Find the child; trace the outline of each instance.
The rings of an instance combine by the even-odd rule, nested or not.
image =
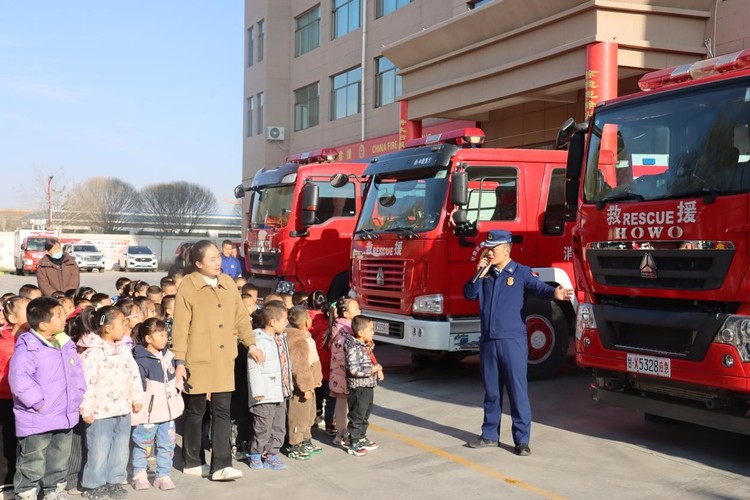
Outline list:
[[[322,380],[321,366],[314,343],[309,333],[309,328],[312,322],[306,308],[302,306],[295,306],[288,312],[288,319],[290,326],[286,330],[289,351],[291,359],[293,386],[293,393],[289,401],[288,432],[290,449],[288,455],[289,459],[308,460],[311,455],[322,453],[322,448],[313,444],[311,440],[311,428],[315,419],[315,402],[314,389],[321,386]]]
[[[5,323],[0,329],[0,449],[3,453],[0,457],[0,489],[12,489],[13,479],[16,468],[16,453],[17,441],[15,431],[15,420],[13,412],[13,401],[9,381],[9,370],[17,335],[28,330],[26,310],[30,300],[24,297],[12,295],[2,302],[3,317],[5,318]]]
[[[40,489],[46,498],[59,498],[64,495],[71,443],[72,429],[79,419],[78,411],[86,388],[81,362],[74,345],[63,332],[65,318],[59,302],[51,297],[42,297],[29,302],[26,312],[30,330],[19,335],[10,365],[10,387],[14,397],[13,409],[16,421],[16,433],[19,443],[19,454],[14,482],[16,497],[25,500],[36,500]]]
[[[287,309],[291,309],[294,305],[292,301],[292,297],[294,293],[295,289],[293,283],[288,281],[279,281],[274,292],[281,297]]]
[[[132,339],[132,332],[135,327],[145,319],[144,315],[137,303],[131,297],[123,297],[116,303],[115,307],[122,312],[126,321],[124,336],[121,342],[132,349],[134,347],[134,343]]]
[[[301,291],[295,291],[292,296],[292,302],[294,306],[307,306],[309,296],[307,292]]]
[[[174,317],[175,303],[175,295],[165,295],[162,299],[162,304],[164,311],[164,320],[166,324],[167,331],[168,337],[168,346],[171,350],[172,342],[172,333]]]
[[[131,411],[137,413],[142,409],[143,392],[139,370],[130,350],[122,342],[126,327],[125,315],[115,306],[105,306],[92,313],[87,333],[79,341],[78,345],[86,349],[82,355],[83,365],[87,386],[80,412],[84,422],[88,424],[86,430],[86,439],[88,454],[81,483],[86,490],[82,496],[93,500],[108,497],[115,500],[124,498],[128,495],[121,484],[127,479],[131,418]]]
[[[117,294],[111,297],[113,303],[115,303],[122,297],[124,297],[131,281],[128,277],[121,277],[116,280],[115,286],[117,291]]]
[[[234,279],[234,281],[239,291],[241,291],[243,286],[247,284],[247,280],[242,276],[238,276],[238,277]]]
[[[379,445],[369,440],[366,435],[373,404],[374,389],[378,380],[382,380],[382,366],[373,362],[371,347],[374,334],[374,324],[372,319],[359,315],[351,321],[353,336],[345,336],[344,345],[346,360],[346,379],[349,392],[348,402],[349,418],[348,430],[350,442],[348,453],[357,456],[362,456],[373,450],[377,449]]]
[[[156,478],[153,485],[162,490],[174,489],[175,485],[169,476],[172,466],[176,436],[174,420],[181,415],[184,409],[184,403],[175,379],[175,368],[177,364],[173,354],[167,347],[168,341],[165,322],[151,317],[137,327],[133,337],[136,345],[133,354],[139,369],[146,403],[139,411],[133,413],[131,424],[133,428],[132,436],[133,446],[132,464],[134,489],[141,490],[150,488],[147,475],[147,458],[156,443]]]
[[[146,297],[155,304],[160,304],[164,295],[163,289],[156,285],[152,285],[147,288]]]
[[[103,306],[108,305],[112,305],[113,303],[111,299],[107,294],[103,293],[96,293],[91,296],[90,300],[93,306],[97,309]]]
[[[36,285],[30,284],[23,284],[19,290],[18,295],[29,299],[30,300],[41,297],[42,293],[40,289]]]
[[[307,307],[312,320],[310,331],[320,360],[323,378],[321,387],[315,388],[316,406],[316,418],[313,426],[317,426],[321,421],[325,423],[326,434],[335,436],[336,432],[334,422],[335,399],[329,395],[329,383],[331,354],[330,349],[325,347],[324,339],[328,326],[328,317],[322,312],[329,309],[326,294],[321,290],[315,290],[309,295]]]
[[[249,294],[242,294],[241,297],[244,305],[248,312],[251,316],[258,308],[257,303],[257,298]]]
[[[264,327],[254,331],[257,347],[263,350],[265,357],[264,363],[260,366],[252,357],[248,357],[248,401],[253,419],[252,425],[253,433],[250,450],[250,468],[255,469],[265,468],[261,458],[265,455],[265,467],[275,470],[284,470],[286,466],[277,455],[284,441],[286,426],[286,400],[291,396],[291,375],[289,354],[284,335],[284,331],[287,324],[287,310],[280,301],[271,301],[264,305],[262,311]]]
[[[140,309],[142,313],[143,317],[141,319],[142,321],[146,319],[155,317],[155,303],[151,300],[144,296],[140,296],[133,299]]]
[[[346,444],[343,440],[347,425],[347,401],[349,393],[346,380],[346,370],[344,348],[345,339],[353,334],[351,327],[351,319],[360,314],[359,306],[356,300],[348,297],[342,297],[331,304],[328,315],[329,321],[329,327],[324,338],[323,344],[331,353],[329,384],[330,395],[336,399],[335,408],[336,435],[333,441],[336,445]]]
[[[174,279],[165,277],[160,280],[160,286],[162,290],[164,296],[172,295],[176,295],[177,290]]]

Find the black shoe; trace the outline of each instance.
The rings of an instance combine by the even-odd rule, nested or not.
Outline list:
[[[522,456],[528,456],[531,454],[531,450],[527,444],[519,444],[515,446],[515,451],[517,455]]]
[[[497,446],[497,443],[491,440],[486,439],[481,436],[477,438],[468,442],[467,445],[471,448],[483,448],[493,446]]]
[[[82,492],[82,497],[91,500],[109,500],[110,498],[108,488],[107,486],[102,486],[96,488],[87,490]]]
[[[108,496],[114,500],[121,500],[127,498],[128,494],[121,484],[108,484],[107,487]]]

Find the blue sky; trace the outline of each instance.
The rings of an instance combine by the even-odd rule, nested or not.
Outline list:
[[[36,0],[30,1],[0,0],[0,208],[32,208],[45,205],[36,195],[42,180],[54,174],[53,187],[69,187],[94,176],[114,176],[131,183],[138,189],[152,183],[182,180],[202,184],[216,193],[220,213],[231,213],[232,188],[241,182],[243,42],[244,1],[240,0],[201,1],[197,0]]]

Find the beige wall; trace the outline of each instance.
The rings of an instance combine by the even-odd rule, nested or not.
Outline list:
[[[365,87],[365,140],[396,132],[399,114],[398,103],[373,109],[375,57],[383,53],[400,67],[411,118],[476,119],[485,130],[488,145],[513,147],[550,145],[562,121],[569,116],[583,120],[583,80],[586,44],[597,41],[618,42],[619,94],[637,91],[637,79],[647,71],[703,59],[711,49],[718,55],[750,47],[750,0],[497,0],[475,10],[467,12],[465,0],[419,0],[381,19],[374,19],[375,0],[367,0]],[[330,122],[330,76],[361,63],[362,28],[331,41],[330,0],[321,1],[320,47],[300,57],[294,58],[294,18],[319,2],[309,0],[246,0],[245,26],[266,20],[266,52],[264,61],[245,69],[245,96],[266,92],[264,125],[278,125],[286,128],[286,141],[277,143],[265,141],[265,133],[244,139],[243,178],[249,180],[260,167],[280,165],[288,154],[324,147],[352,143],[361,140],[362,114]],[[316,81],[320,82],[320,125],[294,133],[293,90]]]

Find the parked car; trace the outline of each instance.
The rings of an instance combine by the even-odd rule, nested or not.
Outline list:
[[[156,255],[152,251],[151,249],[145,246],[128,246],[127,248],[119,258],[118,263],[119,270],[127,272],[138,270],[145,270],[156,271],[158,266]]]
[[[74,243],[64,245],[63,250],[75,258],[78,266],[80,270],[85,270],[91,273],[95,268],[100,272],[104,272],[105,268],[105,256],[100,252],[96,246],[90,243]]]

